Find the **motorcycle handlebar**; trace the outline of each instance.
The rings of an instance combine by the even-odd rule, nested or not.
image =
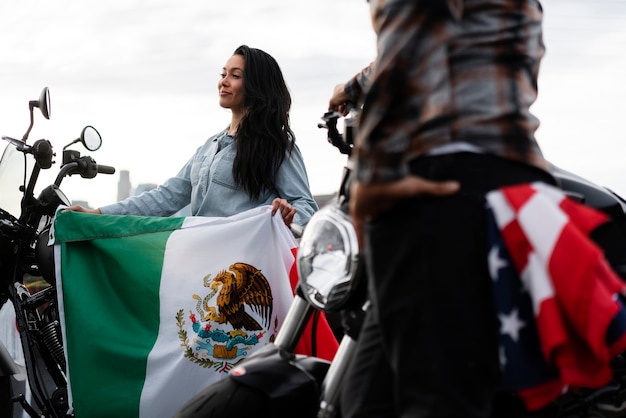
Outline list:
[[[114,174],[116,170],[115,169],[114,167],[105,165],[97,165],[97,172],[103,174]]]
[[[105,174],[115,174],[115,168],[111,166],[97,164],[90,156],[84,156],[72,162],[63,165],[57,176],[55,183],[59,187],[64,177],[78,174],[84,178],[94,178],[98,173]]]

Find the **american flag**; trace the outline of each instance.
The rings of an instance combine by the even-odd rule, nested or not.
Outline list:
[[[609,219],[604,214],[570,199],[559,189],[543,183],[533,183],[507,187],[489,193],[487,197],[490,250],[488,259],[496,311],[500,326],[500,366],[504,386],[521,397],[529,410],[539,409],[552,401],[569,388],[600,387],[613,378],[609,360],[626,349],[626,308],[623,302],[625,285],[607,263],[601,249],[589,239],[589,232]]]

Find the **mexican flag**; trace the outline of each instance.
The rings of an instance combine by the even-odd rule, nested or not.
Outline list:
[[[226,376],[233,367],[259,348],[273,341],[293,298],[294,259],[297,243],[279,215],[271,216],[271,207],[264,206],[227,218],[190,217],[184,218],[96,215],[73,212],[58,212],[50,240],[54,242],[58,292],[70,387],[70,401],[76,417],[171,417],[187,401],[204,388]],[[320,342],[332,351],[336,344],[335,339]]]

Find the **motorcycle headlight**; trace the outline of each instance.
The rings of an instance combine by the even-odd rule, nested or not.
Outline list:
[[[358,244],[355,231],[349,216],[336,205],[332,205],[324,208],[315,213],[307,225],[300,242],[300,247],[297,254],[297,267],[303,292],[310,303],[317,308],[329,311],[339,310],[347,301],[355,285],[353,281],[356,274],[358,262]]]

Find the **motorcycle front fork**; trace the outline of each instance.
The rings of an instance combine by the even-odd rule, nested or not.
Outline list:
[[[296,294],[284,319],[283,323],[278,332],[274,343],[277,347],[288,352],[293,353],[304,331],[309,320],[312,316],[315,310],[305,299],[296,292]]]
[[[341,390],[346,372],[354,355],[356,345],[356,341],[346,334],[342,339],[324,380],[321,387],[320,406],[318,413],[317,418],[333,418],[337,416]]]

